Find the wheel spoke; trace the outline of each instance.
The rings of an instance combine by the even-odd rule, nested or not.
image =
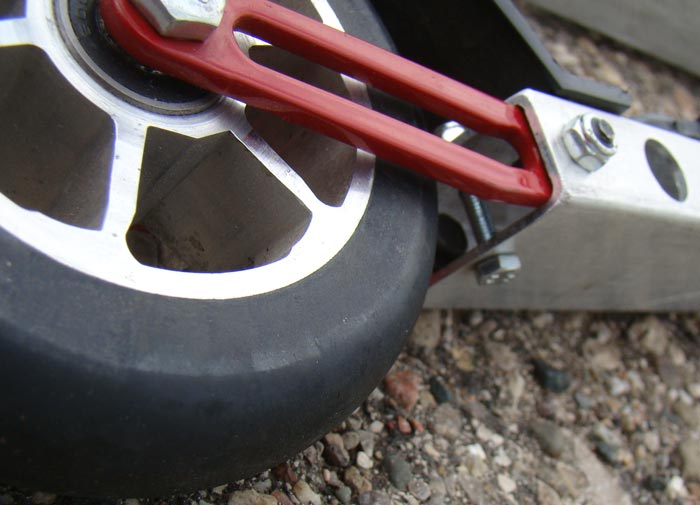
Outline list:
[[[324,203],[320,201],[299,174],[297,174],[255,130],[251,129],[249,133],[244,137],[240,139],[248,150],[263,164],[270,173],[313,213],[321,211],[327,207]]]
[[[146,129],[125,121],[116,121],[116,136],[115,140],[109,191],[109,202],[103,226],[103,230],[107,233],[123,237],[127,232],[131,224],[137,205],[139,181],[146,135]]]

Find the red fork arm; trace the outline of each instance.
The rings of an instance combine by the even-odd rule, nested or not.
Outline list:
[[[519,108],[501,101],[384,50],[266,0],[228,0],[222,23],[204,42],[171,39],[160,36],[127,0],[101,0],[101,11],[110,34],[126,51],[142,63],[212,92],[232,97],[258,108],[274,113],[287,120],[312,129],[480,197],[535,207],[546,202],[551,194],[551,187],[535,142],[523,113]],[[513,168],[355,103],[255,63],[246,56],[237,44],[233,35],[233,29],[244,32],[339,72],[346,74],[443,117],[451,119],[483,134],[500,137],[507,141],[519,152],[522,168]]]

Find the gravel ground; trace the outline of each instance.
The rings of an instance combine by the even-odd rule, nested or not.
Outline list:
[[[588,313],[531,313],[425,310],[406,349],[384,381],[360,408],[330,434],[289,461],[253,478],[188,495],[152,500],[119,500],[122,505],[170,504],[197,505],[373,504],[464,503],[487,504],[700,504],[700,314],[627,315]],[[534,10],[527,13],[559,62],[574,72],[622,86],[636,99],[629,116],[654,111],[689,120],[700,116],[700,80]],[[0,505],[28,503],[46,505],[92,501],[0,488]]]

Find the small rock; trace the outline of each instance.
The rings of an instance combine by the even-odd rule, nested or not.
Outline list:
[[[218,486],[212,488],[212,493],[216,494],[220,496],[223,495],[228,486],[229,485],[226,484]]]
[[[649,476],[644,480],[643,484],[646,489],[653,492],[658,492],[663,491],[667,488],[667,483],[665,479],[659,476]]]
[[[460,435],[463,425],[463,419],[460,411],[450,404],[445,403],[438,406],[433,413],[429,425],[430,429],[436,434],[440,435],[450,440],[454,440]]]
[[[658,432],[654,431],[649,431],[651,432],[646,432],[643,436],[643,442],[645,446],[652,454],[657,452],[661,447],[661,441]]]
[[[484,425],[479,425],[476,431],[477,438],[483,442],[487,442],[490,446],[495,447],[500,447],[504,442],[504,438],[500,435],[492,431]]]
[[[257,493],[255,490],[250,489],[248,490],[243,490],[232,493],[228,501],[228,505],[278,505],[278,501],[273,495],[265,495]]]
[[[359,505],[392,505],[392,501],[389,495],[383,492],[379,491],[373,491],[369,492],[366,492],[360,495],[358,501]]]
[[[556,393],[560,393],[566,391],[569,387],[572,381],[566,372],[553,367],[547,363],[538,359],[533,360],[534,370],[534,376],[541,387]]]
[[[329,464],[340,467],[346,467],[350,465],[350,457],[348,452],[344,446],[343,437],[336,433],[329,433],[324,438],[324,442],[325,448],[323,454],[324,458]]]
[[[123,505],[140,505],[141,501],[139,499],[135,498],[128,498],[130,499],[126,499],[123,501]],[[206,505],[209,503],[203,500],[199,500],[198,504],[201,505]]]
[[[300,502],[304,505],[322,505],[321,497],[313,491],[307,483],[303,480],[299,480],[293,487],[294,494]]]
[[[396,421],[398,430],[401,434],[408,435],[412,433],[412,428],[409,422],[402,416],[397,416]]]
[[[430,391],[433,396],[435,400],[438,404],[449,403],[453,402],[454,398],[450,390],[448,389],[440,378],[434,376],[430,378],[429,383]]]
[[[593,407],[595,403],[592,399],[583,393],[579,391],[577,391],[574,396],[575,400],[580,409],[587,410]]]
[[[272,487],[272,481],[269,479],[265,479],[254,483],[253,485],[253,489],[254,489],[258,492],[264,494],[269,493]]]
[[[512,465],[512,460],[508,456],[503,449],[499,449],[493,459],[493,462],[495,465],[507,468]]]
[[[516,491],[517,485],[515,481],[509,476],[505,474],[499,474],[497,477],[497,481],[502,491],[507,494],[510,494]]]
[[[424,481],[420,479],[415,478],[408,482],[408,490],[414,497],[423,502],[429,499],[431,495],[431,489]]]
[[[604,441],[598,440],[595,445],[595,451],[598,456],[605,462],[611,465],[616,466],[620,463],[619,458],[619,448]]]
[[[384,423],[380,422],[382,421],[375,420],[370,424],[369,428],[372,433],[378,434],[382,432],[384,428]]]
[[[670,358],[663,356],[656,358],[656,369],[658,374],[661,379],[669,388],[676,389],[683,387],[684,379],[682,369],[673,363]]]
[[[471,444],[466,447],[465,464],[470,474],[476,477],[478,477],[486,473],[489,469],[487,462],[487,457],[485,452],[480,444]]]
[[[544,312],[539,314],[532,319],[532,323],[535,328],[541,330],[551,325],[554,321],[554,315],[549,312]]]
[[[631,386],[628,382],[613,375],[608,382],[608,390],[611,395],[616,397],[628,394],[631,390]]]
[[[554,489],[542,481],[537,479],[537,501],[538,505],[561,505],[562,503],[560,497]]]
[[[420,377],[414,372],[410,370],[405,370],[390,374],[384,378],[384,388],[386,392],[399,407],[409,411],[413,409],[418,399],[418,387],[420,383]]]
[[[360,438],[360,446],[365,453],[370,457],[372,457],[374,453],[375,441],[375,435],[373,431],[362,430],[357,432]]]
[[[407,488],[408,484],[413,477],[411,468],[402,455],[398,454],[394,454],[387,457],[385,461],[385,466],[391,482],[398,490],[405,491]]]
[[[557,461],[555,466],[543,465],[537,469],[537,476],[543,481],[553,488],[562,497],[578,498],[589,484],[588,478],[584,472],[577,468],[561,461]]]
[[[272,497],[273,496],[277,499],[278,505],[295,505],[295,504],[287,494],[279,490],[276,490],[271,493]]]
[[[359,470],[356,467],[352,466],[347,468],[344,475],[344,479],[345,483],[349,485],[356,493],[361,494],[372,490],[372,485],[370,481],[363,476]]]
[[[466,347],[462,347],[454,346],[451,350],[451,355],[454,363],[457,369],[462,372],[467,373],[473,372],[475,368],[472,357],[472,351]]]
[[[686,487],[683,479],[679,476],[673,476],[669,481],[666,488],[666,492],[667,496],[673,500],[686,498],[688,495],[688,491]]]
[[[287,463],[283,463],[272,469],[273,474],[277,480],[280,480],[292,484],[296,483],[298,481],[298,477],[291,466]]]
[[[650,355],[657,357],[664,355],[668,345],[669,333],[665,326],[654,316],[650,316],[636,323],[631,326],[628,331],[628,335],[633,342],[638,342],[643,350]]]
[[[410,341],[413,345],[430,350],[435,349],[440,342],[441,336],[441,331],[440,310],[423,310],[420,315],[411,334]]]
[[[410,418],[410,423],[413,429],[416,434],[420,434],[424,433],[425,429],[424,425],[418,420],[414,418],[412,418],[411,420]]]
[[[329,485],[338,488],[343,486],[343,484],[340,480],[335,472],[328,469],[324,468],[322,472],[323,480]]]
[[[57,497],[55,494],[42,492],[37,490],[31,497],[31,503],[34,505],[51,505],[55,502]]]
[[[342,434],[343,440],[343,444],[346,450],[351,451],[355,449],[360,443],[360,435],[355,431],[350,431]]]
[[[373,466],[373,461],[366,453],[362,451],[358,451],[356,458],[356,462],[357,466],[363,469],[371,469]]]
[[[693,429],[700,429],[700,405],[696,406],[690,406],[680,400],[673,405],[673,410],[683,421],[687,426]]]
[[[571,444],[558,425],[550,421],[543,420],[534,422],[530,425],[530,429],[535,439],[544,453],[555,458],[561,458],[564,453],[568,453],[571,448]]]
[[[683,477],[687,480],[691,480],[700,481],[700,440],[686,440],[680,444],[679,449],[680,454],[683,465]]]
[[[689,383],[686,388],[689,394],[695,399],[700,399],[700,383]]]
[[[603,371],[613,371],[622,368],[621,352],[618,346],[614,345],[608,345],[595,351],[586,361],[593,369]]]
[[[336,497],[340,500],[340,502],[346,505],[351,503],[352,497],[352,491],[348,486],[343,486],[337,489],[336,489],[335,493]]]

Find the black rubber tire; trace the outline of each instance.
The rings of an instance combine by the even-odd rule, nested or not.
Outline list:
[[[347,246],[321,270],[292,286],[265,295],[225,301],[190,300],[153,295],[110,284],[61,265],[0,229],[0,481],[34,489],[90,496],[153,496],[200,489],[252,475],[302,450],[347,416],[364,400],[395,360],[421,308],[433,261],[436,223],[435,185],[402,170],[379,165],[368,210]],[[377,24],[368,21],[369,12],[363,0],[340,0],[331,2],[348,30],[377,43],[377,33],[362,33]]]

